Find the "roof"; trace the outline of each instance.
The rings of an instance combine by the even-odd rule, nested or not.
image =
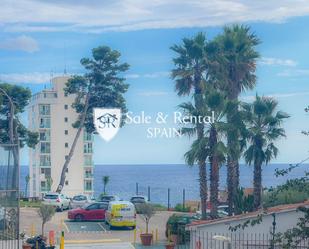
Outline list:
[[[227,222],[234,221],[238,221],[242,219],[257,217],[257,215],[262,214],[269,215],[275,213],[279,213],[292,211],[302,206],[304,206],[308,207],[309,205],[309,200],[306,201],[302,203],[280,205],[257,211],[238,215],[221,218],[213,220],[201,220],[195,221],[187,225],[188,228],[198,226],[205,226]]]

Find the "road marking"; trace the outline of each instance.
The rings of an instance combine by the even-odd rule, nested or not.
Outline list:
[[[65,228],[67,232],[70,232],[68,227],[66,223],[66,222],[63,221],[62,224],[64,228]]]
[[[97,224],[103,229],[103,232],[106,232],[107,231],[104,226],[100,223]]]
[[[117,242],[121,242],[121,240],[119,239],[104,239],[102,240],[66,240],[65,243],[68,244],[79,244],[96,243],[108,243]]]

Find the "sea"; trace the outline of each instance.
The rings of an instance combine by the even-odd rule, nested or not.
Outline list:
[[[183,192],[185,189],[185,200],[199,200],[198,167],[194,166],[190,167],[182,164],[160,164],[156,165],[95,165],[94,174],[94,191],[96,196],[103,192],[103,187],[102,176],[109,176],[110,180],[107,186],[107,190],[108,194],[114,194],[127,201],[131,196],[136,194],[138,184],[138,194],[148,196],[148,188],[150,188],[150,200],[154,203],[161,204],[167,206],[168,202],[168,191],[170,198],[170,205],[173,206],[178,203],[182,203],[183,197]],[[304,176],[305,171],[309,169],[309,164],[304,164],[294,170],[284,177],[274,177],[275,169],[284,169],[289,167],[289,164],[269,164],[263,168],[263,187],[273,187],[283,183],[288,179]],[[244,187],[252,187],[253,179],[253,167],[246,165],[240,165],[240,184]],[[21,166],[20,187],[22,192],[25,188],[25,178],[28,173],[28,166]],[[222,166],[220,170],[220,189],[225,189],[226,185],[226,167]]]

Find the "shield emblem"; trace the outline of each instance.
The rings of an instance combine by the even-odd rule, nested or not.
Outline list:
[[[109,141],[116,135],[119,129],[121,121],[121,109],[113,108],[114,109],[104,108],[94,108],[93,112],[94,120],[94,124],[96,128],[96,130],[103,139],[108,142]]]

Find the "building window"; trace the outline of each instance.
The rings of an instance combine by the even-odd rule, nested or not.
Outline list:
[[[50,153],[50,143],[48,142],[41,142],[41,151],[40,149],[41,153]]]
[[[40,131],[40,141],[50,141],[50,131],[48,130],[44,131]]]
[[[42,115],[50,115],[50,105],[39,105],[39,114]]]
[[[87,191],[92,191],[92,181],[85,181],[84,186],[84,190]]]
[[[68,143],[65,143],[65,148],[68,148]]]
[[[92,170],[90,169],[86,169],[84,173],[84,177],[87,178],[92,178]]]
[[[90,155],[85,155],[84,158],[84,162],[85,166],[92,166],[93,162],[92,164],[92,156]]]
[[[68,155],[65,155],[65,160],[69,159],[68,158]]]
[[[66,130],[64,131],[65,135],[68,135],[68,130]]]
[[[84,143],[84,153],[92,153],[92,143]]]
[[[45,118],[40,118],[40,128],[50,128],[50,118],[44,117]]]
[[[41,174],[44,174],[45,176],[45,178],[50,178],[51,176],[51,169],[49,168],[41,168]]]
[[[67,167],[65,172],[68,173],[69,170],[68,169]]]
[[[68,122],[68,118],[66,116],[64,119],[65,122]]]
[[[64,106],[65,111],[66,110],[68,109],[68,105],[66,103]]]
[[[69,186],[69,181],[67,179],[65,182],[66,187],[68,184]]]
[[[42,193],[43,192],[48,191],[47,188],[47,186],[46,181],[41,181],[40,185]]]
[[[51,166],[51,162],[50,155],[40,155],[40,166]]]
[[[84,132],[84,141],[92,141],[92,134],[85,131]]]

